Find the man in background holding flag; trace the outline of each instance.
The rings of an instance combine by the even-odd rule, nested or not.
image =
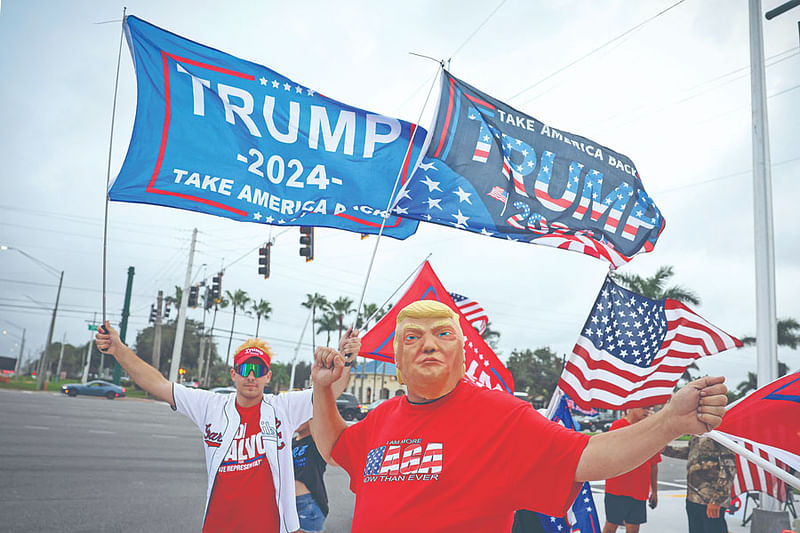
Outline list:
[[[514,510],[524,508],[562,517],[585,481],[610,478],[637,467],[679,435],[705,433],[720,424],[727,399],[723,377],[697,379],[676,392],[669,404],[655,415],[630,427],[590,437],[550,423],[529,405],[504,392],[480,388],[463,379],[465,375],[464,338],[456,312],[435,300],[410,303],[398,314],[394,337],[396,369],[408,388],[407,395],[385,401],[364,420],[350,426],[339,416],[332,386],[344,370],[345,359],[339,352],[316,353],[312,372],[314,403],[312,432],[323,457],[347,469],[356,499],[352,532],[510,531]]]

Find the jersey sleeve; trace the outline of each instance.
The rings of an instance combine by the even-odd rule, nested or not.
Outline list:
[[[173,396],[176,410],[191,419],[201,430],[205,424],[206,415],[210,402],[215,398],[216,394],[205,390],[186,387],[177,383],[173,383]]]
[[[515,508],[534,510],[551,516],[560,517],[565,515],[583,485],[575,480],[575,473],[581,456],[590,436],[566,428],[547,419],[538,413],[528,405],[516,407],[508,430],[510,434],[506,441],[512,449],[504,456],[512,458],[499,466],[510,481],[509,485],[515,487],[512,493],[515,500]]]
[[[302,391],[293,391],[279,394],[275,396],[275,402],[282,404],[282,408],[287,414],[288,418],[287,422],[288,428],[292,433],[302,424],[311,418],[313,413],[312,393],[313,389],[307,389]]]

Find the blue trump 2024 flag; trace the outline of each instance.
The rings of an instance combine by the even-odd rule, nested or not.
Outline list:
[[[123,23],[137,74],[138,102],[132,138],[123,167],[109,190],[110,200],[156,204],[221,216],[241,221],[282,225],[326,226],[363,233],[377,233],[398,173],[403,185],[421,157],[427,132],[415,125],[339,103],[268,68],[182,38],[130,15]],[[390,216],[383,233],[403,239],[415,232],[418,222]]]
[[[661,213],[645,191],[633,162],[627,157],[580,136],[556,129],[516,110],[442,71],[441,94],[434,127],[425,159],[401,193],[395,212],[404,217],[437,223],[492,236],[568,249],[606,260],[616,267],[626,263],[638,252],[652,250],[665,223]]]

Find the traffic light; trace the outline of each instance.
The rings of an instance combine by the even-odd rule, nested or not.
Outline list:
[[[217,275],[212,278],[212,297],[215,303],[219,303],[221,300],[221,284],[222,280],[223,272],[219,272]]]
[[[189,291],[188,304],[189,307],[196,308],[198,303],[198,294],[199,290],[198,286],[191,286]]]
[[[204,307],[206,311],[212,307],[213,307],[214,302],[211,290],[207,285],[205,288]]]
[[[270,272],[270,253],[272,242],[267,242],[264,247],[259,248],[259,266],[258,273],[264,276],[265,279],[269,278]]]
[[[300,240],[301,247],[299,251],[300,256],[305,257],[306,262],[312,261],[314,257],[314,227],[300,227],[300,231],[301,235]]]
[[[164,318],[167,319],[169,318],[171,310],[171,300],[167,300],[166,302],[164,314]]]
[[[151,304],[151,309],[149,317],[149,323],[155,323],[157,316],[157,312],[155,306],[155,304]]]

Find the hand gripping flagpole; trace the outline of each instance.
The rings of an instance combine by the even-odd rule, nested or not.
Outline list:
[[[113,137],[118,87],[121,58],[121,54],[124,32],[124,27],[126,15],[126,7],[123,7],[123,14],[118,54],[112,110],[111,126],[107,167],[107,177],[105,193],[105,205],[104,218],[103,241],[102,272],[102,324],[104,325],[106,321],[106,310],[107,250],[108,216],[109,200],[108,191],[110,180],[111,162],[113,142]]]
[[[397,174],[396,179],[385,210],[379,232],[375,243],[362,289],[358,305],[356,309],[356,316],[350,329],[354,329],[360,315],[361,309],[377,251],[378,246],[387,220],[391,211],[396,203],[395,194],[405,166],[405,161],[413,154],[414,139],[419,128],[418,124],[421,120],[425,108],[430,97],[431,92],[436,84],[435,79],[427,95],[412,133],[407,150]]]

